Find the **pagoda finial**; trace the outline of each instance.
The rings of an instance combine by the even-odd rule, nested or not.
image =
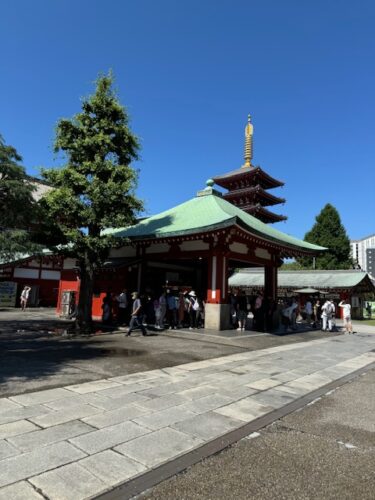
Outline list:
[[[253,155],[253,126],[251,123],[251,116],[252,115],[248,114],[248,122],[245,128],[245,139],[244,156],[245,162],[242,167],[249,167],[251,166],[251,162]]]

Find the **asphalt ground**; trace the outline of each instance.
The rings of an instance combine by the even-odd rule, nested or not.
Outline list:
[[[72,335],[70,329],[72,322],[56,318],[54,309],[30,309],[23,313],[20,309],[1,309],[0,314],[0,396],[3,397],[94,380],[161,368],[248,351],[322,338],[328,334],[315,330],[295,332],[288,335],[276,335],[251,332],[240,334],[235,331],[222,332],[167,330],[162,333],[151,331],[149,336],[145,337],[136,332],[130,337],[126,338],[123,331],[106,330],[98,323],[94,336],[82,336]]]
[[[242,499],[262,500],[285,499],[290,500],[313,499],[374,500],[375,493],[375,370],[371,370],[299,410],[280,419],[256,433],[247,437],[224,451],[193,466],[185,472],[162,483],[140,496],[143,500]]]

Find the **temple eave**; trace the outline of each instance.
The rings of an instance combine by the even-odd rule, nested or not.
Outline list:
[[[272,223],[279,222],[287,220],[287,216],[276,214],[270,211],[259,205],[247,205],[239,207],[240,208],[247,213],[257,218],[263,222],[268,223]]]
[[[247,188],[239,190],[233,191],[223,194],[223,198],[239,207],[244,203],[240,200],[245,200],[250,201],[254,204],[260,203],[261,205],[266,206],[281,204],[285,203],[286,200],[283,198],[277,197],[267,192],[262,189],[256,189],[252,188],[246,189]]]
[[[272,177],[265,172],[259,167],[241,167],[241,168],[226,174],[220,175],[213,178],[214,182],[218,185],[224,188],[232,189],[234,184],[247,181],[252,184],[254,184],[254,178],[256,178],[258,184],[267,189],[279,187],[283,186],[284,182],[278,180]]]

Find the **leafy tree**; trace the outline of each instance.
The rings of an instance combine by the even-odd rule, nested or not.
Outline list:
[[[338,211],[331,204],[327,204],[316,218],[316,222],[310,231],[306,233],[304,240],[328,248],[328,251],[323,253],[316,258],[315,269],[347,269],[352,268],[352,261],[350,257],[350,241],[342,224]],[[312,268],[312,258],[302,258],[297,261],[305,268]]]
[[[27,177],[23,166],[18,163],[23,160],[14,147],[6,145],[0,134],[0,257],[4,259],[9,259],[14,258],[17,254],[35,251],[36,248],[30,240],[30,233],[29,231],[35,216],[36,206],[33,196],[34,187]]]
[[[300,270],[304,269],[302,265],[298,262],[297,261],[293,261],[291,262],[285,262],[281,265],[280,270]]]
[[[121,227],[134,223],[135,216],[142,208],[142,202],[137,199],[134,192],[138,175],[129,164],[138,158],[139,143],[128,126],[129,119],[125,110],[119,102],[113,88],[113,77],[110,75],[98,77],[95,93],[82,101],[82,111],[70,119],[63,119],[58,122],[54,147],[56,153],[62,151],[67,161],[63,168],[43,170],[42,174],[52,185],[54,189],[45,196],[42,202],[49,216],[54,219],[57,229],[68,244],[69,251],[79,260],[81,280],[77,322],[81,331],[89,331],[91,327],[93,284],[94,274],[108,254],[109,249],[115,244],[113,238],[102,230],[109,227]]]

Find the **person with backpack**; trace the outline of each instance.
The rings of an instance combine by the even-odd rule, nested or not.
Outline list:
[[[189,307],[188,311],[189,315],[190,325],[189,330],[195,329],[198,327],[199,313],[200,307],[198,299],[194,290],[189,293]]]
[[[333,307],[330,301],[326,300],[321,309],[322,315],[321,313],[322,321],[322,330],[325,331],[332,331],[332,323]]]
[[[132,295],[133,302],[132,309],[131,317],[128,331],[126,336],[130,336],[132,331],[138,327],[141,329],[143,336],[147,336],[147,331],[143,323],[143,316],[141,300],[140,300],[138,292],[133,292]]]

